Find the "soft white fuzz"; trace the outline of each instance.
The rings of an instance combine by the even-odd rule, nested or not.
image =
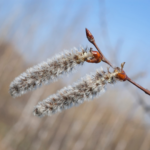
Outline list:
[[[65,73],[68,73],[72,71],[76,66],[81,64],[89,58],[93,56],[91,52],[89,50],[81,48],[81,50],[74,48],[74,49],[70,51],[66,51],[59,55],[58,55],[51,59],[49,59],[45,62],[39,64],[30,68],[23,73],[14,80],[10,85],[10,92],[11,96],[16,97],[26,93],[27,92],[35,89],[39,87],[43,84],[46,84],[57,79],[60,76]]]
[[[115,72],[115,71],[111,73],[109,71],[105,72],[102,69],[101,71],[97,71],[96,74],[93,74],[82,79],[80,82],[76,83],[72,86],[70,86],[66,87],[59,91],[57,93],[50,96],[46,99],[41,102],[39,102],[37,106],[35,108],[33,113],[38,116],[43,117],[41,116],[52,115],[53,114],[77,105],[84,102],[84,101],[93,99],[96,96],[103,91],[104,91],[105,87],[106,84],[108,83],[113,84],[117,80],[116,75],[119,72]]]

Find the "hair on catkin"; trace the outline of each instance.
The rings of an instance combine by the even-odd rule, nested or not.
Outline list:
[[[92,53],[89,50],[81,48],[81,50],[75,48],[71,51],[64,51],[62,54],[58,55],[57,55],[51,59],[49,59],[45,62],[43,62],[26,70],[26,72],[22,73],[20,76],[16,77],[14,81],[10,84],[10,92],[11,96],[16,97],[26,93],[27,92],[35,89],[39,87],[43,84],[45,84],[49,83],[58,79],[61,75],[66,74],[70,72],[78,65],[82,65],[86,59],[87,60],[90,57],[92,57]]]
[[[106,84],[108,83],[112,84],[116,82],[117,79],[115,77],[117,73],[113,72],[112,73],[108,72],[104,72],[103,70],[101,71],[97,71],[96,74],[89,75],[78,82],[73,84],[73,86],[69,86],[62,89],[55,94],[54,94],[50,96],[46,99],[41,102],[38,103],[34,110],[34,115],[40,116],[40,117],[53,114],[69,108],[80,104],[87,100],[88,100],[92,99],[103,91],[104,91]]]

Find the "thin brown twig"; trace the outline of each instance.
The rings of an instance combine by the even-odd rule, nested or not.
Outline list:
[[[127,77],[127,80],[131,83],[135,85],[137,87],[143,91],[147,94],[150,95],[150,91],[149,90],[144,88],[130,79],[131,78]]]
[[[86,34],[87,38],[89,41],[90,42],[93,44],[98,51],[102,57],[102,61],[106,63],[112,67],[113,68],[114,68],[112,64],[108,61],[100,50],[95,41],[94,37],[88,29],[86,27]]]
[[[128,81],[143,91],[147,94],[150,95],[150,91],[149,90],[144,88],[138,84],[136,83],[128,77],[123,69],[125,63],[122,63],[121,66],[121,72],[117,75],[120,80],[125,81],[127,80]],[[86,27],[86,34],[87,38],[89,41],[90,42],[93,44],[98,51],[102,57],[102,61],[106,63],[112,67],[112,68],[116,69],[118,67],[114,68],[113,66],[104,56],[103,54],[98,47],[95,41],[94,37],[88,29]]]

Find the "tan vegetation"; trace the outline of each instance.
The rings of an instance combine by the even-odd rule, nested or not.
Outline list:
[[[65,77],[55,82],[33,91],[14,99],[9,93],[9,85],[14,79],[28,68],[52,56],[65,49],[69,49],[82,43],[83,36],[82,32],[79,28],[79,26],[84,26],[83,22],[86,22],[90,11],[88,5],[83,4],[78,8],[78,12],[68,26],[65,25],[65,21],[68,9],[70,9],[71,1],[68,2],[63,8],[58,18],[53,18],[53,13],[49,13],[47,18],[44,20],[43,12],[39,9],[42,1],[37,1],[35,6],[35,2],[31,1],[23,17],[22,22],[18,19],[20,14],[22,14],[23,7],[14,13],[11,14],[2,24],[0,38],[0,150],[150,150],[150,140],[149,107],[146,103],[147,97],[144,93],[140,93],[135,87],[125,83],[121,83],[117,85],[108,87],[106,92],[98,98],[92,101],[83,103],[82,105],[61,112],[50,117],[38,118],[32,114],[34,106],[40,101],[44,99],[50,95],[55,93],[63,87],[78,80],[80,76],[94,70],[104,64],[95,65],[91,64],[85,65],[85,67],[77,68],[77,72],[73,74],[69,77]],[[33,46],[39,29],[43,29],[43,23],[47,24],[49,19],[51,24],[54,23],[51,34],[48,33],[47,39],[41,38],[39,41],[36,52],[33,52]],[[111,62],[119,64],[118,59],[118,54],[119,48],[114,50],[111,46],[108,45],[110,54]],[[106,43],[110,43],[107,37],[107,30],[105,27],[103,37]],[[137,80],[142,74],[135,74],[132,79]],[[126,70],[133,64],[130,58]],[[52,3],[48,8],[50,11],[53,7]],[[42,17],[37,22],[34,18]],[[119,47],[119,42],[115,47]],[[104,17],[102,12],[101,16]]]

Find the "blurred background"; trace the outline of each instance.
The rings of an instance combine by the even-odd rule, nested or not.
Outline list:
[[[118,83],[113,86],[107,86],[107,91],[98,98],[67,110],[49,117],[39,118],[32,115],[33,108],[39,102],[63,87],[71,84],[87,74],[93,72],[101,67],[108,67],[104,63],[96,64],[92,64],[86,63],[82,66],[76,68],[77,72],[71,73],[68,77],[64,77],[55,82],[45,86],[37,90],[26,94],[18,98],[13,99],[9,93],[9,86],[12,80],[23,72],[28,68],[50,58],[66,49],[69,50],[74,47],[91,47],[95,49],[88,41],[85,34],[85,28],[88,28],[94,36],[98,45],[104,54],[115,66],[120,66],[121,62],[126,62],[124,69],[129,77],[144,87],[150,89],[150,67],[149,63],[150,53],[150,0],[92,0],[64,0],[60,1],[52,0],[0,0],[0,150],[94,150],[150,150],[150,97],[128,82],[124,82]]]

